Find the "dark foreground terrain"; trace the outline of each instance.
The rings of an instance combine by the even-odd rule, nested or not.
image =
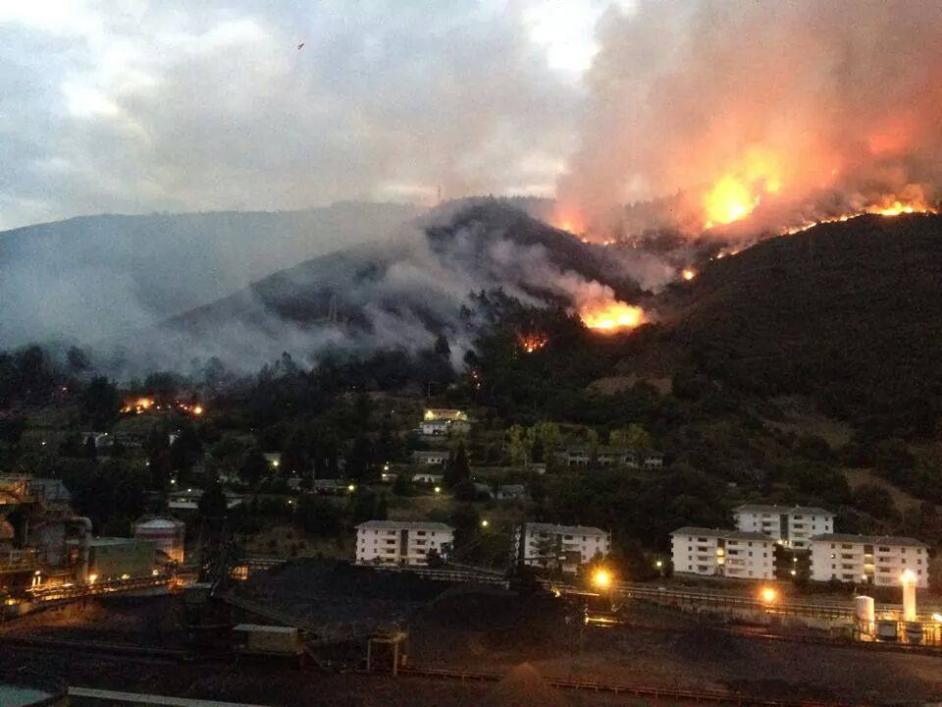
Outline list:
[[[154,599],[147,607],[89,605],[7,624],[0,639],[0,672],[8,677],[55,676],[71,685],[270,705],[333,705],[366,707],[374,705],[573,705],[625,704],[626,697],[586,690],[562,690],[547,686],[547,680],[565,680],[700,691],[717,691],[770,700],[881,704],[938,701],[942,658],[734,636],[666,611],[640,605],[626,607],[626,626],[582,629],[577,621],[566,622],[562,601],[544,597],[520,598],[500,591],[459,589],[446,592],[412,616],[409,652],[410,666],[465,672],[467,679],[360,673],[355,663],[329,673],[311,666],[303,669],[277,661],[239,660],[229,656],[118,655],[83,648],[82,642],[95,641],[164,649],[182,648],[177,598]],[[38,637],[79,642],[73,645],[40,648],[10,643],[11,638]],[[494,676],[487,680],[474,679],[486,673]]]

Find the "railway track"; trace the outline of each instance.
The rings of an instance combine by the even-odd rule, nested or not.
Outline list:
[[[36,651],[41,652],[65,654],[73,653],[90,654],[140,660],[145,662],[173,664],[178,662],[195,660],[198,656],[185,650],[96,641],[40,637],[0,635],[0,650],[6,649]]]

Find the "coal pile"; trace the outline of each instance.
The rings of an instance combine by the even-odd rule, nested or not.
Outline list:
[[[451,587],[450,583],[430,580],[408,572],[381,571],[344,562],[310,559],[300,559],[276,568],[253,579],[237,593],[242,597],[266,605],[297,619],[298,624],[313,630],[323,637],[352,638],[394,625],[405,626],[417,610],[426,605]]]

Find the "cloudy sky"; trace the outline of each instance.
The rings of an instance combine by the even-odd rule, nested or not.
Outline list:
[[[182,2],[135,0],[0,0],[0,229],[88,213],[297,208],[346,199],[432,201],[440,184],[446,198],[473,193],[549,193],[574,146],[576,129],[585,101],[585,74],[597,49],[593,29],[606,12],[632,12],[630,0],[486,0],[461,2],[337,0]]]

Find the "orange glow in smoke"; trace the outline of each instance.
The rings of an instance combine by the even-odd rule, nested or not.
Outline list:
[[[557,204],[554,210],[551,221],[554,227],[577,235],[583,235],[586,230],[586,226],[584,218],[582,214],[578,209],[571,206],[564,206]]]
[[[764,195],[778,193],[782,187],[782,170],[779,158],[769,150],[759,147],[753,147],[748,150],[743,158],[730,170],[717,179],[707,191],[703,198],[704,227],[708,229],[718,225],[730,224],[749,216],[758,205]]]
[[[641,325],[645,320],[644,311],[639,307],[616,300],[606,302],[594,303],[581,308],[579,312],[580,317],[586,327],[605,333],[613,333],[633,329]]]
[[[690,281],[694,279],[697,275],[697,273],[694,269],[690,268],[684,268],[681,273],[682,277],[685,281]]]

